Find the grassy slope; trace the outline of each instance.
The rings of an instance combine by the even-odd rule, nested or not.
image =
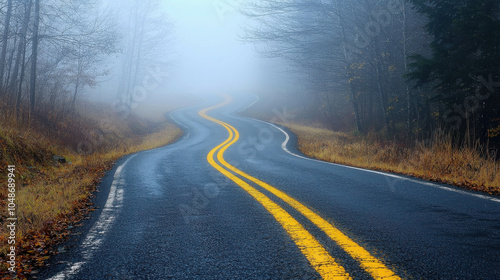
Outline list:
[[[36,129],[23,129],[7,123],[0,124],[0,187],[0,208],[6,209],[7,196],[6,165],[16,165],[16,198],[18,223],[17,234],[18,275],[22,278],[29,276],[33,269],[43,264],[49,256],[56,253],[55,245],[65,240],[70,233],[69,229],[77,225],[92,209],[91,198],[100,179],[119,157],[139,151],[162,146],[174,141],[183,134],[180,129],[169,123],[155,123],[132,116],[122,119],[114,115],[106,108],[94,108],[85,116],[81,116],[60,122],[40,122],[35,125]],[[0,279],[6,270],[5,257],[7,250],[7,228],[0,227],[0,257],[2,261],[0,265]],[[60,164],[53,160],[53,155],[64,156],[71,164]],[[3,210],[0,214],[0,220],[4,225],[7,213]],[[77,146],[93,153],[86,155],[77,151]]]
[[[411,147],[393,142],[381,141],[374,136],[355,136],[350,134],[295,124],[285,124],[289,129],[297,135],[299,148],[305,155],[322,160],[370,169],[380,170],[409,175],[423,179],[451,184],[469,189],[481,191],[492,194],[500,195],[500,163],[493,160],[481,157],[481,151],[471,148],[463,148],[457,149],[453,147],[449,139],[435,139],[432,145],[426,146],[419,143]]]

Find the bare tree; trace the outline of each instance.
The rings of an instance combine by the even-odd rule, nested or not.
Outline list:
[[[33,26],[32,47],[31,69],[30,84],[30,112],[33,114],[35,110],[36,99],[36,90],[37,68],[38,53],[39,35],[40,9],[40,0],[35,0],[34,22]]]
[[[96,85],[99,77],[106,75],[108,71],[103,62],[113,54],[117,52],[119,42],[116,29],[118,24],[112,15],[100,11],[100,1],[94,0],[26,0],[22,1],[6,0],[0,15],[3,33],[0,38],[0,93],[2,97],[2,111],[6,114],[15,111],[18,120],[24,117],[23,108],[29,108],[30,117],[48,113],[44,109],[63,115],[70,111],[74,111],[80,92],[86,87]],[[28,106],[24,106],[25,101]]]
[[[355,126],[358,131],[384,128],[391,134],[396,132],[396,123],[405,118],[407,129],[411,129],[409,124],[412,110],[412,97],[414,93],[404,77],[407,63],[406,58],[413,50],[409,47],[420,37],[407,35],[408,17],[412,17],[416,13],[401,2],[392,0],[357,0],[335,1],[305,0],[265,0],[250,4],[244,8],[243,13],[255,20],[255,24],[246,30],[244,39],[255,43],[258,50],[266,56],[285,58],[299,72],[304,73],[310,85],[308,90],[319,95],[325,104],[333,121],[339,117],[338,111],[342,111],[342,100],[348,99],[352,106]]]
[[[12,0],[8,0],[7,5],[7,12],[5,18],[4,24],[4,28],[2,42],[2,48],[0,56],[0,96],[4,92],[3,83],[6,61],[6,56],[9,36],[11,19],[13,6],[13,2]]]
[[[17,50],[17,54],[10,84],[9,89],[13,93],[17,91],[16,104],[15,106],[16,110],[16,119],[20,119],[20,109],[22,97],[22,86],[24,78],[25,68],[26,47],[26,42],[31,12],[33,1],[29,0],[24,3],[24,16],[22,21],[22,25],[21,29],[19,42]]]
[[[157,58],[169,47],[166,45],[170,40],[170,36],[172,28],[171,23],[166,20],[166,16],[158,8],[159,2],[156,0],[150,0],[142,1],[136,0],[128,3],[126,10],[128,12],[127,21],[122,25],[128,27],[122,32],[128,34],[123,41],[124,48],[125,50],[122,57],[122,71],[117,96],[120,101],[120,105],[129,108],[131,106],[135,87],[138,85],[140,75],[145,73],[148,64],[158,64]]]

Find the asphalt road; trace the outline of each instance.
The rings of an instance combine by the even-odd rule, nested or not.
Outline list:
[[[185,137],[171,145],[122,158],[103,180],[96,201],[97,209],[83,227],[75,229],[73,238],[38,276],[42,279],[333,279],[500,279],[500,199],[493,197],[396,175],[364,170],[307,159],[296,148],[294,136],[270,124],[240,116],[236,113],[252,102],[253,96],[237,96],[233,100],[220,96],[195,107],[176,111],[170,115],[185,131]]]

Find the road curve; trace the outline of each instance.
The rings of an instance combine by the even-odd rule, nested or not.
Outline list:
[[[103,180],[95,203],[99,207],[84,226],[75,231],[72,239],[39,275],[41,279],[436,279],[500,279],[500,199],[405,177],[326,163],[305,158],[296,150],[294,136],[274,125],[240,116],[236,113],[253,101],[253,96],[242,95],[233,97],[220,96],[195,107],[175,111],[171,116],[185,130],[185,137],[172,145],[128,156],[119,161]]]

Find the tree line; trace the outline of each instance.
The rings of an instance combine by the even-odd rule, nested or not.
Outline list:
[[[409,139],[430,137],[435,131],[450,133],[458,140],[479,140],[499,143],[500,123],[500,7],[500,0],[322,0],[262,0],[246,5],[242,12],[255,21],[246,31],[243,39],[255,43],[259,51],[266,56],[286,59],[295,70],[303,76],[310,92],[323,103],[324,114],[333,122],[338,119],[346,104],[350,104],[355,129],[360,132],[383,131],[389,136],[402,135]]]
[[[115,94],[117,99],[126,99],[135,85],[141,72],[150,59],[152,52],[159,52],[158,46],[163,43],[171,29],[171,25],[162,14],[157,0],[138,0],[122,2],[113,1],[83,0],[4,0],[0,2],[0,117],[7,119],[13,116],[18,120],[26,122],[36,117],[48,117],[61,119],[74,113],[84,91],[102,82],[112,69],[111,65],[119,65],[123,70],[120,76],[120,87]]]

